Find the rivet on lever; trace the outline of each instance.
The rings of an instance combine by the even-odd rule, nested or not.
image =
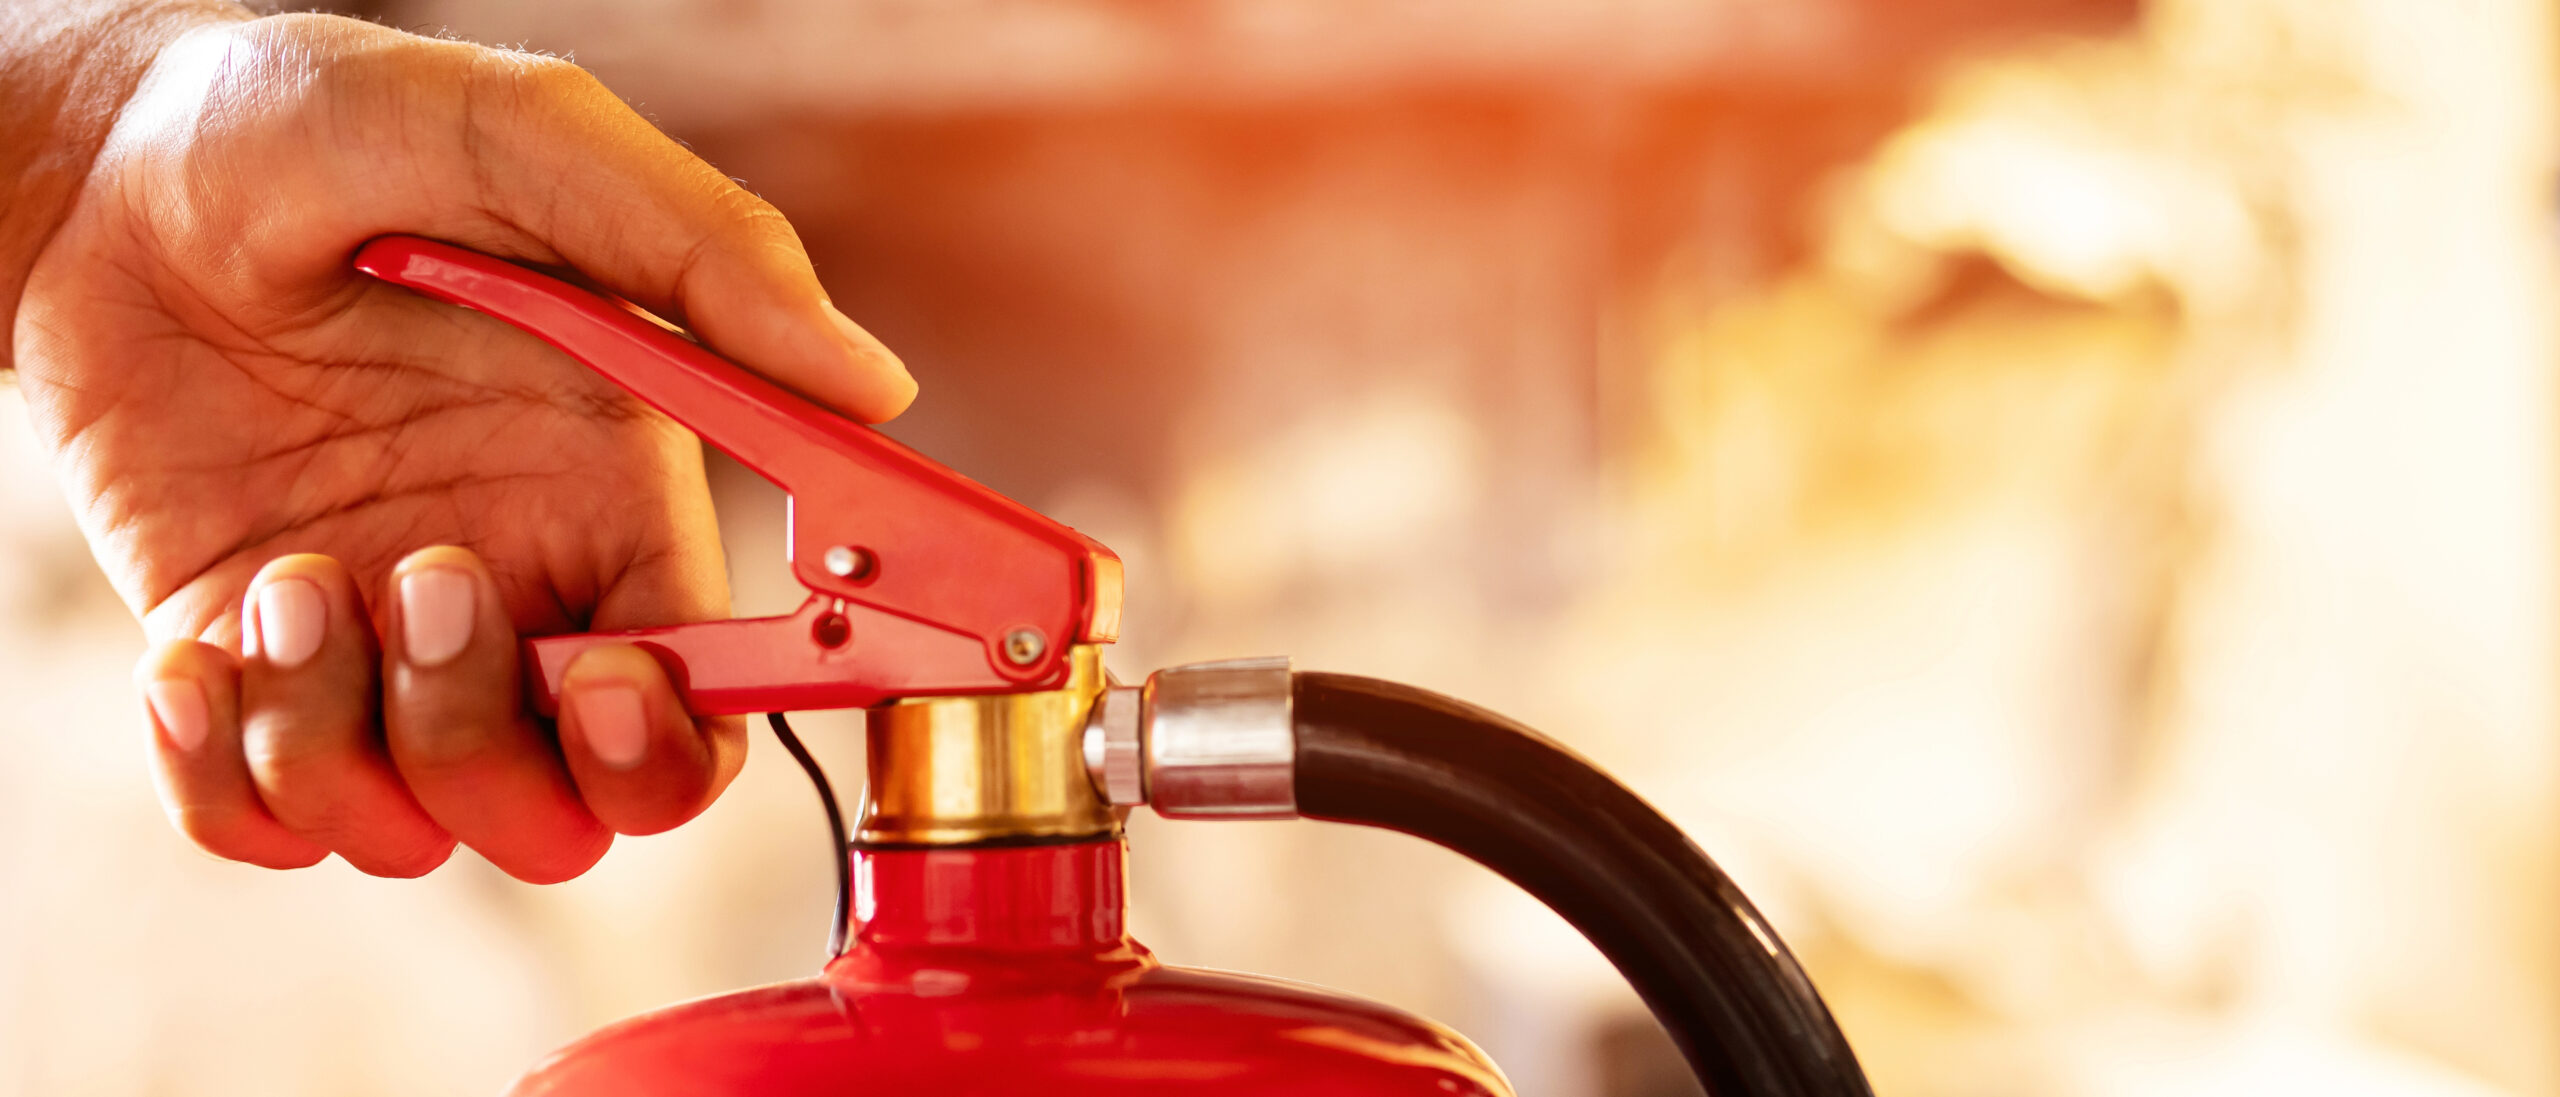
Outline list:
[[[843,578],[858,579],[867,577],[873,569],[875,562],[873,555],[867,550],[845,545],[836,545],[827,549],[823,556],[823,565],[830,574]]]
[[[812,625],[812,637],[820,646],[831,649],[841,647],[851,639],[851,629],[849,621],[840,613],[829,613],[817,619]]]
[[[1031,627],[1021,627],[1012,630],[1006,634],[1003,644],[1003,652],[1007,660],[1017,666],[1029,666],[1039,661],[1046,651],[1046,638],[1039,629]]]

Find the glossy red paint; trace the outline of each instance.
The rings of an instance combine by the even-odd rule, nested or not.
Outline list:
[[[1105,841],[1024,848],[855,851],[858,933],[850,949],[817,977],[679,1005],[611,1026],[569,1047],[518,1082],[517,1097],[794,1097],[855,1094],[1219,1095],[1324,1094],[1346,1097],[1509,1097],[1509,1088],[1484,1055],[1453,1031],[1387,1007],[1313,987],[1264,978],[1164,966],[1124,931],[1122,845]]]
[[[529,642],[529,683],[543,712],[555,711],[558,680],[576,654],[601,643],[638,643],[660,659],[695,714],[726,714],[870,706],[896,696],[972,694],[1054,688],[1066,679],[1071,644],[1113,640],[1118,624],[1120,561],[1109,549],[860,424],[852,422],[714,354],[622,304],[503,260],[427,239],[392,235],[369,242],[356,256],[355,267],[382,280],[491,315],[548,341],[684,425],[791,494],[791,569],[812,597],[789,616],[687,624],[615,634],[551,636]],[[1039,651],[1018,662],[1006,652],[1008,637],[1025,628],[1039,631]],[[847,564],[841,575],[826,564],[831,549]]]

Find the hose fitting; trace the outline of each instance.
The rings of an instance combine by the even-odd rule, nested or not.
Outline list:
[[[1113,687],[1098,700],[1086,727],[1083,750],[1088,776],[1104,801],[1116,807],[1147,803],[1166,818],[1277,819],[1296,818],[1292,672],[1287,658],[1272,657],[1192,664],[1157,671],[1143,687]]]

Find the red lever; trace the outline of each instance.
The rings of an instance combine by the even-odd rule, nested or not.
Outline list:
[[[843,418],[722,358],[628,306],[509,262],[439,242],[391,235],[364,245],[354,266],[386,281],[500,318],[564,350],[784,489],[791,496],[789,556],[794,574],[813,596],[790,616],[675,625],[624,633],[557,636],[529,641],[531,683],[542,711],[555,712],[560,678],[576,653],[601,643],[639,643],[665,663],[692,712],[708,714],[872,706],[893,697],[1018,691],[1059,686],[1068,674],[1067,646],[1117,637],[1121,563],[1109,549],[864,426]]]

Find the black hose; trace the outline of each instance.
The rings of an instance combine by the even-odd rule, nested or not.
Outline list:
[[[1458,701],[1407,686],[1344,675],[1304,673],[1295,676],[1296,794],[1300,813],[1311,818],[1391,829],[1432,841],[1492,869],[1540,899],[1588,937],[1632,985],[1681,1050],[1712,1097],[1871,1097],[1870,1087],[1848,1043],[1801,967],[1745,896],[1674,824],[1587,761],[1522,725]]]
[[[829,829],[836,886],[827,947],[827,960],[832,961],[843,954],[849,942],[849,923],[851,896],[848,832],[836,795],[822,768],[791,729],[782,712],[767,713],[770,728],[786,750],[812,780],[821,802]]]

